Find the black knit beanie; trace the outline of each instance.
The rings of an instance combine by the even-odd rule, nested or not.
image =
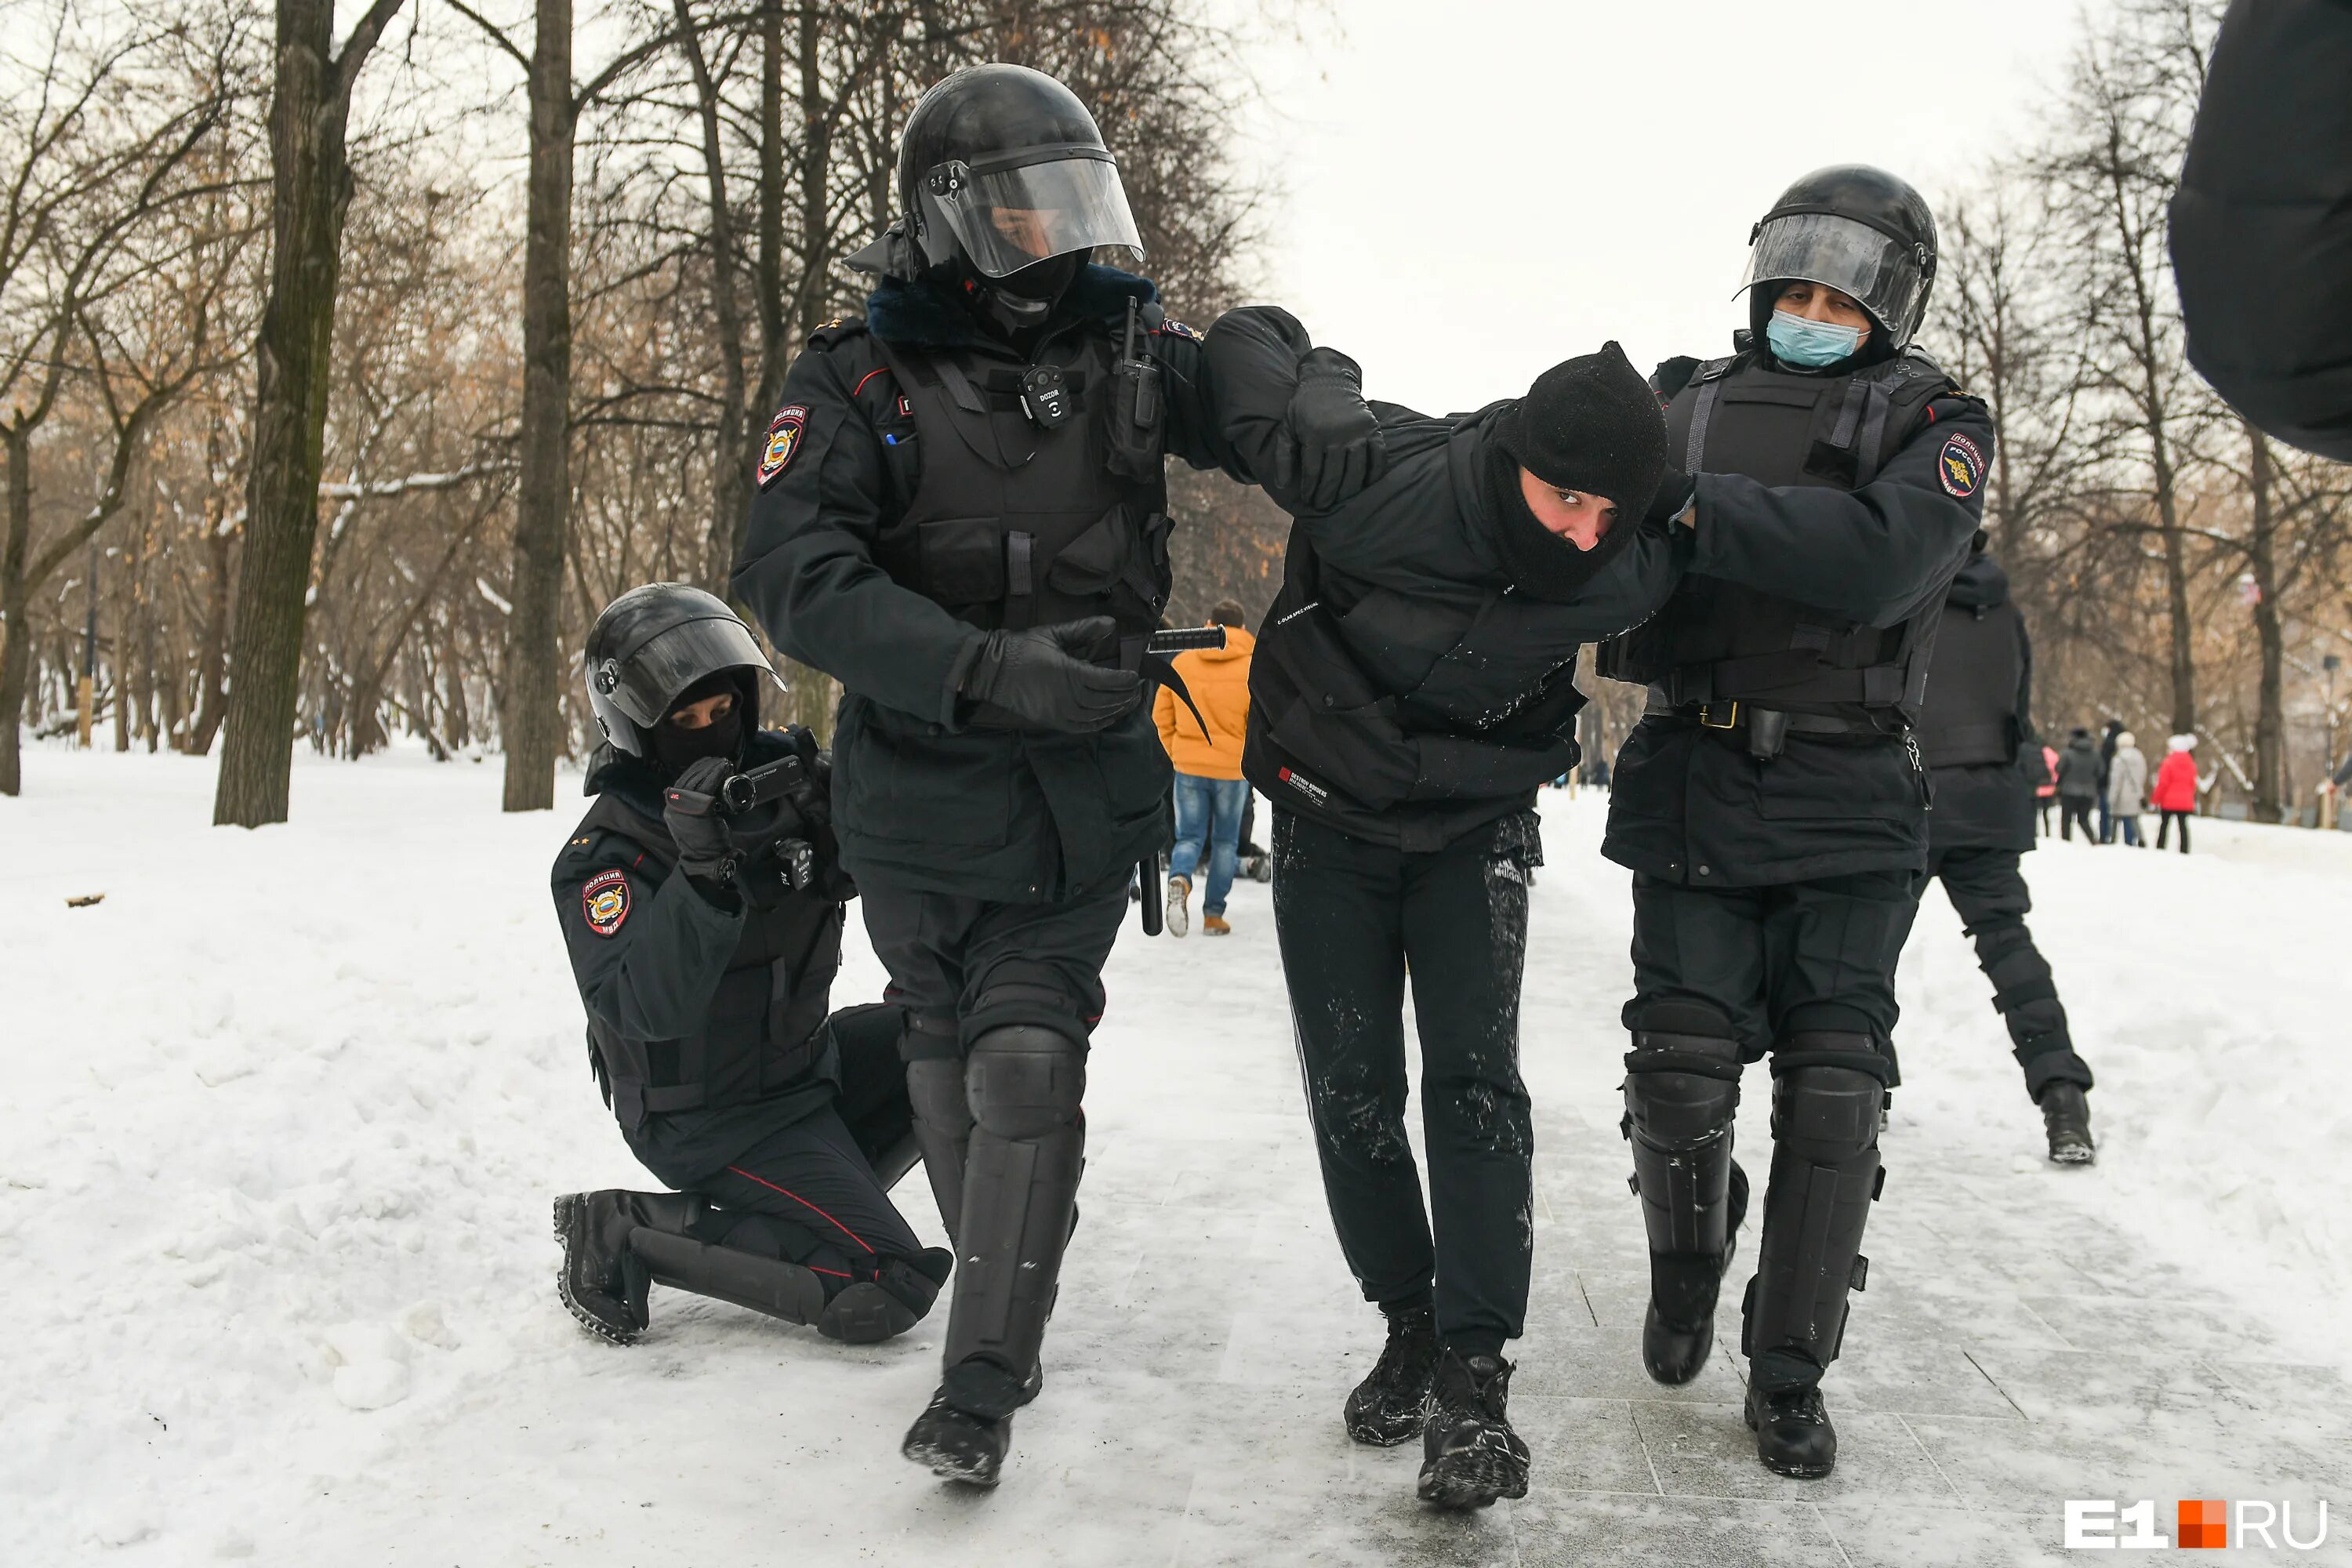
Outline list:
[[[1507,452],[1546,484],[1609,499],[1618,506],[1622,521],[1640,521],[1669,467],[1666,428],[1658,399],[1613,340],[1597,353],[1568,360],[1541,374],[1525,396],[1497,416],[1495,437]]]

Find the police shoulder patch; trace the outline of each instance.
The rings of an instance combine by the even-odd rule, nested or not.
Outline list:
[[[1196,342],[1203,341],[1203,334],[1184,323],[1172,318],[1164,320],[1156,331],[1160,334],[1182,338]]]
[[[764,489],[785,471],[798,449],[809,413],[806,405],[791,404],[779,411],[769,427],[756,478],[759,488]]]
[[[1953,498],[1965,500],[1975,494],[1982,481],[1986,466],[1981,451],[1977,443],[1965,434],[1955,432],[1948,436],[1938,457],[1938,476],[1943,489]]]
[[[631,906],[629,885],[625,872],[616,868],[598,873],[584,884],[582,894],[583,917],[592,931],[604,937],[614,936],[626,919]]]

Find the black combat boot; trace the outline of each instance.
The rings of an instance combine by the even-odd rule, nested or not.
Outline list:
[[[903,1457],[929,1468],[939,1478],[980,1487],[996,1486],[1009,1443],[1011,1416],[991,1418],[968,1413],[949,1403],[948,1393],[942,1388],[910,1428],[902,1444]]]
[[[1490,1355],[1464,1356],[1449,1346],[1441,1354],[1431,1391],[1423,1427],[1425,1459],[1419,1475],[1418,1494],[1423,1501],[1448,1509],[1484,1508],[1500,1498],[1523,1498],[1528,1490],[1529,1451],[1509,1425],[1506,1407],[1512,1364]]]
[[[1346,1399],[1343,1419],[1349,1436],[1359,1443],[1382,1447],[1397,1446],[1423,1431],[1426,1403],[1440,1354],[1433,1309],[1418,1308],[1389,1314],[1387,1341],[1376,1365]]]
[[[1714,1344],[1714,1315],[1721,1280],[1736,1253],[1738,1227],[1743,1223],[1749,1191],[1743,1169],[1733,1161],[1728,1180],[1728,1215],[1725,1248],[1719,1255],[1654,1254],[1651,1259],[1652,1291],[1644,1320],[1642,1350],[1644,1368],[1654,1380],[1672,1386],[1689,1383],[1704,1369]]]
[[[561,1195],[553,1205],[553,1232],[564,1253],[559,1274],[559,1296],[569,1311],[588,1331],[615,1344],[630,1344],[647,1326],[650,1272],[630,1253],[630,1232],[640,1226],[682,1233],[701,1210],[700,1200],[679,1194],[604,1191]]]
[[[2063,1079],[2047,1084],[2038,1098],[2045,1121],[2050,1161],[2063,1164],[2087,1164],[2095,1162],[2095,1147],[2091,1134],[2086,1095],[2081,1085]]]
[[[1756,1435],[1759,1458],[1767,1468],[1781,1475],[1803,1479],[1829,1476],[1834,1466],[1838,1440],[1817,1384],[1768,1394],[1759,1382],[1751,1382],[1746,1404],[1745,1419]]]

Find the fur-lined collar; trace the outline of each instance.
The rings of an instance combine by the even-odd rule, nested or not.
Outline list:
[[[885,277],[867,299],[866,321],[869,331],[886,342],[933,348],[989,347],[1003,349],[1005,345],[988,336],[963,303],[933,283]],[[1123,324],[1129,298],[1148,306],[1157,300],[1157,289],[1151,280],[1117,268],[1090,264],[1082,270],[1055,315],[1056,324],[1093,316],[1115,326]]]

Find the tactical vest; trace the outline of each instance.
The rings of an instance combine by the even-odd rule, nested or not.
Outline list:
[[[1653,619],[1602,646],[1596,668],[1613,679],[1651,684],[1657,700],[1673,708],[1737,699],[1772,708],[1823,713],[1916,712],[1924,689],[1938,605],[1897,626],[1883,629],[1727,581],[1692,574]],[[1885,458],[1903,445],[1931,399],[1952,389],[1948,376],[1923,353],[1908,349],[1892,360],[1840,376],[1788,374],[1752,351],[1706,363],[1667,407],[1669,447],[1687,472],[1738,473],[1769,488],[1815,486],[1853,491],[1874,480]]]
[[[839,967],[844,908],[815,895],[751,895],[743,931],[707,1009],[701,1029],[683,1039],[649,1041],[625,1038],[592,1020],[587,1030],[592,1059],[601,1088],[625,1128],[634,1131],[649,1115],[722,1108],[758,1100],[794,1085],[816,1067],[828,1040],[824,1029],[832,982]],[[579,831],[612,831],[644,847],[643,873],[650,882],[660,883],[675,866],[676,846],[658,825],[606,794],[599,796]]]
[[[2018,608],[2006,599],[1995,605],[1971,607],[1947,601],[1935,641],[1935,660],[1917,722],[1917,739],[1927,767],[2014,763],[2021,738],[2017,721],[2017,694],[2024,672]]]
[[[880,531],[875,558],[891,577],[975,626],[1017,630],[1099,615],[1111,615],[1124,637],[1140,637],[1157,628],[1171,590],[1166,485],[1159,451],[1164,439],[1164,410],[1154,416],[1148,458],[1129,463],[1146,476],[1128,479],[1114,471],[1110,426],[1115,352],[1108,334],[1089,327],[1063,332],[1041,346],[1039,363],[1058,371],[1070,414],[1050,428],[1024,407],[1024,367],[1007,358],[973,351],[929,350],[871,339],[898,383],[917,426],[920,480],[903,514]]]

